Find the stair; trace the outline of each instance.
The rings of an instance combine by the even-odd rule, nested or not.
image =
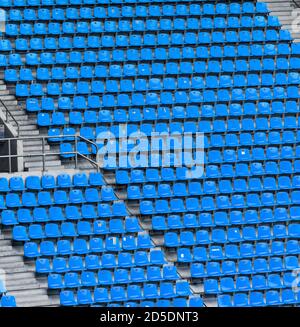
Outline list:
[[[261,2],[267,3],[271,15],[276,16],[279,18],[281,24],[283,29],[289,30],[295,42],[300,42],[300,8],[296,8],[295,4],[290,0],[258,0]]]
[[[59,305],[59,300],[58,296],[49,296],[47,292],[47,279],[44,277],[36,277],[34,262],[24,262],[23,255],[23,246],[11,246],[11,235],[10,231],[3,231],[0,235],[0,267],[1,277],[5,276],[5,283],[9,294],[15,296],[17,304],[17,306],[22,307],[45,306],[55,306]]]
[[[41,132],[36,124],[36,116],[32,114],[28,114],[18,103],[16,99],[7,88],[4,81],[0,79],[0,98],[7,107],[19,125],[20,131],[19,137],[29,138],[24,140],[23,141],[23,154],[28,157],[24,157],[24,171],[39,171],[43,170],[43,163],[42,156],[36,156],[43,152],[43,147],[42,140],[38,137],[42,136]],[[62,170],[64,168],[61,162],[59,154],[45,156],[45,170]],[[45,149],[45,153],[56,153],[59,151],[53,151],[46,141],[44,149]],[[10,124],[15,128],[17,128],[16,124],[10,117],[9,119]],[[31,137],[37,137],[37,139],[28,139]]]

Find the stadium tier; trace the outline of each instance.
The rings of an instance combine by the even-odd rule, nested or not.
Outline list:
[[[23,246],[26,262],[34,262],[36,278],[47,278],[49,297],[58,295],[62,306],[156,306],[160,307],[245,306],[300,306],[300,294],[296,271],[300,270],[300,118],[299,113],[300,43],[295,43],[288,29],[282,29],[278,17],[272,15],[264,2],[250,1],[45,0],[0,0],[6,19],[0,42],[0,70],[5,83],[41,134],[47,137],[47,146],[59,149],[59,157],[63,165],[78,159],[74,151],[95,160],[99,149],[107,144],[99,135],[114,135],[117,140],[114,153],[121,155],[122,132],[150,137],[155,133],[179,135],[202,133],[203,137],[203,173],[193,174],[186,162],[181,166],[148,166],[136,167],[129,161],[121,167],[118,163],[97,170],[87,169],[72,174],[63,168],[57,173],[7,174],[0,178],[0,205],[2,230],[10,233],[14,245]],[[14,298],[0,289],[1,306],[15,306]],[[192,141],[189,150],[195,150],[198,146]]]

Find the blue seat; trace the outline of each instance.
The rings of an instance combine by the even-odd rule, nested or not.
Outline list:
[[[218,306],[221,307],[232,307],[232,299],[230,295],[226,294],[223,294],[218,296]]]
[[[77,293],[77,301],[79,305],[90,305],[94,302],[92,298],[91,291],[86,289],[79,289]]]
[[[220,280],[220,288],[222,292],[233,292],[235,291],[235,287],[233,278],[229,277],[225,277]]]
[[[36,272],[42,274],[49,274],[52,270],[50,266],[50,262],[49,259],[46,259],[40,258],[36,260]]]
[[[61,292],[60,293],[60,302],[62,306],[72,306],[77,305],[77,299],[76,301],[75,296],[73,292],[73,291],[66,290]]]
[[[235,261],[224,261],[222,264],[222,271],[224,275],[229,275],[236,274],[237,270],[236,272],[236,266],[234,262]]]
[[[15,307],[17,306],[16,303],[15,297],[10,295],[3,295],[1,298],[1,307]]]
[[[50,274],[48,277],[48,287],[51,289],[60,289],[64,287],[63,284],[63,280],[61,275],[59,274]]]
[[[96,303],[100,303],[109,302],[109,298],[108,289],[106,288],[96,288],[94,291],[94,300]]]
[[[4,225],[13,225],[18,224],[18,221],[15,216],[14,211],[10,210],[3,210],[1,216],[1,223]]]
[[[243,293],[236,293],[235,295],[234,293],[233,300],[233,305],[237,307],[243,307],[248,306],[248,298],[247,294]]]
[[[89,270],[96,270],[100,268],[100,266],[99,257],[96,255],[87,255],[85,258],[85,267]]]
[[[27,241],[29,240],[27,232],[26,227],[22,226],[15,226],[13,229],[13,233],[12,233],[14,241]]]
[[[37,244],[33,242],[26,242],[24,246],[24,256],[27,257],[31,258],[38,257],[40,255],[39,253]]]
[[[218,282],[216,279],[205,279],[204,282],[204,292],[207,294],[217,294],[219,293],[219,289]]]
[[[266,304],[269,305],[278,305],[282,304],[280,297],[280,293],[277,291],[267,291],[266,294]]]

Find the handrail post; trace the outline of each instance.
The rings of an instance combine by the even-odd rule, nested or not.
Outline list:
[[[0,101],[0,102],[3,108],[4,111],[5,109],[5,115],[6,123],[9,123],[9,117],[14,121],[17,127],[17,135],[18,133],[17,137],[19,137],[20,132],[19,134],[20,127],[18,122],[9,110],[1,98]]]
[[[77,136],[75,136],[75,169],[79,168],[78,167],[78,156],[77,141]]]
[[[11,152],[11,139],[9,139],[8,142],[8,148],[9,164],[9,173],[12,173],[12,164],[11,159],[12,161]]]
[[[46,138],[42,137],[42,153],[43,167],[43,173],[45,170],[45,139]]]

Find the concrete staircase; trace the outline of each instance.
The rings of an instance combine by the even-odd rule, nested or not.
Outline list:
[[[115,179],[115,175],[111,172],[101,172],[105,177],[106,182],[114,188],[116,196],[121,200],[125,202],[128,211],[131,216],[136,216],[139,220],[139,224],[145,234],[150,234],[153,243],[156,250],[163,250],[165,261],[170,265],[175,265],[177,261],[177,250],[163,248],[164,244],[164,233],[157,231],[153,231],[151,218],[146,217],[141,215],[139,207],[137,202],[129,201],[127,198],[127,186],[117,185]],[[190,269],[185,266],[177,265],[177,271],[181,281],[188,281],[193,295],[200,295],[204,302],[206,307],[217,307],[217,300],[215,296],[205,296],[204,293],[203,282],[199,283],[193,283],[191,279]]]
[[[5,279],[5,283],[9,294],[15,296],[18,307],[47,306],[54,306],[59,305],[59,300],[58,296],[48,296],[47,291],[47,279],[44,277],[37,277],[35,274],[35,267],[34,262],[24,262],[23,253],[23,246],[12,246],[11,241],[11,231],[2,231],[0,235],[0,267],[1,277]]]
[[[31,171],[42,170],[43,165],[41,156],[31,156],[33,155],[42,153],[42,140],[38,137],[42,136],[36,124],[36,114],[29,114],[23,109],[21,107],[12,92],[10,92],[7,88],[4,81],[0,79],[0,98],[19,124],[20,132],[19,136],[25,138],[23,141],[23,154],[29,156],[24,158],[24,171]],[[52,169],[59,170],[64,169],[61,163],[59,155],[50,155],[45,157],[45,167],[47,170]],[[45,152],[48,153],[54,152],[46,142],[45,147]],[[17,131],[17,127],[14,121],[10,117],[9,122]],[[37,139],[29,139],[29,137],[37,137]]]
[[[295,43],[296,42],[300,42],[300,8],[298,8],[298,13],[296,7],[292,0],[258,0],[261,2],[267,3],[269,9],[271,13],[270,14],[278,17],[282,25],[282,29],[286,29],[290,31]],[[299,3],[300,6],[300,0]]]

